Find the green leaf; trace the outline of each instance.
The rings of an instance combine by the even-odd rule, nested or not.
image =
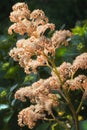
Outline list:
[[[87,130],[87,120],[86,120],[79,122],[79,124],[80,130]],[[71,130],[75,130],[75,126],[74,124]]]
[[[10,92],[13,92],[18,86],[18,84],[13,85],[10,89]]]
[[[6,89],[5,91],[4,89],[0,94],[0,98],[2,98],[6,97],[7,93]]]
[[[0,93],[5,90],[5,88],[0,86]]]
[[[8,69],[9,65],[10,65],[9,62],[7,62],[2,65],[2,70],[4,70]]]
[[[49,77],[50,75],[51,77],[51,71],[49,67],[45,66],[42,66],[38,67],[37,71],[38,69],[38,73],[40,77],[40,78],[45,79]]]
[[[52,130],[56,130],[56,127],[59,125],[56,123],[52,125]]]
[[[0,111],[4,110],[9,108],[9,105],[5,104],[0,104]]]
[[[7,79],[12,78],[10,79],[14,78],[17,78],[17,75],[19,67],[17,66],[12,66],[14,67],[10,67],[7,71],[5,75],[6,80]]]
[[[64,130],[63,127],[62,127],[57,123],[56,123],[52,125],[52,130]]]
[[[4,35],[0,35],[0,43],[3,43],[4,43],[8,41],[8,37]],[[2,44],[0,44],[0,45],[1,45]]]
[[[7,123],[9,122],[13,114],[13,111],[11,111],[8,113],[7,114],[4,119],[4,122]]]
[[[32,83],[37,81],[39,77],[38,76],[37,74],[32,73],[30,74],[25,76],[24,79],[23,84],[22,82],[23,87],[24,85],[28,85],[28,86],[32,84]]]
[[[27,82],[31,81],[35,78],[34,77],[33,75],[27,75],[24,79],[24,83]]]
[[[56,56],[63,56],[67,50],[66,49],[65,47],[61,47],[57,49],[56,52]]]
[[[83,120],[85,121],[81,121],[80,124],[80,130],[87,130],[87,120]]]
[[[50,123],[43,123],[37,127],[36,130],[47,130],[50,125]]]
[[[76,27],[72,29],[72,32],[76,35],[82,35],[80,36],[84,35],[86,30],[85,27],[81,27],[77,26]]]
[[[7,42],[9,41],[8,36],[4,35],[0,35],[0,49],[8,50],[11,45],[11,42]]]

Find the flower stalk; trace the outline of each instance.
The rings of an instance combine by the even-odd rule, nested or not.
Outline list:
[[[82,102],[83,100],[82,99],[78,108],[77,111],[75,111],[74,107],[70,99],[69,94],[68,94],[67,90],[64,90],[64,94],[63,93],[60,94],[64,97],[65,100],[66,100],[66,102],[67,102],[68,106],[70,109],[71,112],[71,111],[75,122],[76,130],[79,130],[79,122],[78,122],[78,115],[77,114],[79,112],[80,108],[82,106]],[[51,62],[53,66],[53,69],[55,70],[54,72],[55,72],[55,74],[57,75],[60,81],[61,85],[63,85],[63,83],[59,73],[55,65],[55,63]],[[65,95],[64,95],[65,94]]]

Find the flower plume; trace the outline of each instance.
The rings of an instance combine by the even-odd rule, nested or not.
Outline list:
[[[31,105],[28,107],[19,112],[18,117],[18,123],[21,127],[26,126],[30,129],[31,129],[35,126],[37,121],[41,119],[43,120],[47,119],[47,116],[53,118],[56,122],[57,118],[54,117],[53,112],[54,108],[58,108],[61,102],[60,98],[64,98],[67,103],[67,104],[71,105],[71,111],[73,111],[72,103],[70,101],[69,97],[67,97],[67,93],[69,93],[69,89],[71,91],[79,90],[85,93],[83,93],[84,100],[87,96],[87,76],[83,74],[75,75],[78,69],[87,70],[87,54],[86,52],[76,57],[72,64],[67,62],[63,62],[60,66],[56,66],[55,63],[55,57],[56,49],[57,49],[63,45],[66,46],[69,44],[68,38],[72,38],[72,33],[68,30],[56,30],[55,32],[55,26],[53,23],[49,23],[49,21],[47,17],[43,11],[38,9],[35,10],[31,12],[28,8],[27,4],[23,3],[16,3],[12,8],[13,11],[11,12],[9,17],[11,22],[13,22],[13,24],[9,27],[8,32],[11,36],[14,32],[22,35],[22,39],[17,40],[16,45],[13,49],[10,50],[9,54],[15,61],[19,62],[20,66],[23,67],[26,74],[30,74],[31,72],[36,73],[37,73],[38,69],[37,68],[41,66],[46,66],[50,68],[51,70],[51,76],[46,79],[40,79],[36,82],[34,83],[30,86],[25,86],[16,91],[15,96],[15,98],[22,101],[22,102],[26,102],[27,99],[30,100]],[[48,29],[53,32],[53,36],[47,37],[45,33]],[[27,36],[27,39],[23,38],[23,34]],[[72,112],[72,114],[74,113],[76,112]],[[75,113],[74,116],[75,118]]]
[[[55,54],[55,52],[56,48],[60,47],[63,42],[64,42],[64,44],[68,43],[66,39],[68,38],[66,37],[71,37],[72,35],[72,33],[71,32],[67,30],[62,31],[57,31],[54,33],[52,38],[47,38],[44,34],[47,29],[54,30],[55,30],[55,25],[52,23],[48,23],[48,19],[43,11],[38,9],[31,12],[28,8],[28,6],[24,3],[17,3],[12,7],[13,11],[13,12],[10,13],[10,19],[13,23],[9,28],[8,30],[9,34],[13,34],[13,32],[19,33],[21,35],[27,34],[29,36],[28,39],[24,39],[18,40],[15,47],[10,51],[10,55],[14,60],[19,62],[20,66],[24,68],[25,72],[29,74],[31,69],[34,72],[36,72],[37,67],[40,66],[48,65],[47,56],[48,58],[50,53],[53,57]],[[32,57],[34,55],[36,55],[36,59],[33,60]],[[45,57],[44,55],[45,53]]]

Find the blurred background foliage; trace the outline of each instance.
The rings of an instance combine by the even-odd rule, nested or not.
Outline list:
[[[18,2],[25,2],[29,5],[29,9],[31,10],[39,8],[40,9],[44,10],[44,11],[49,18],[51,23],[52,22],[56,25],[56,29],[69,29],[73,32],[74,36],[71,38],[70,45],[66,48],[62,46],[61,48],[56,51],[56,58],[55,63],[58,65],[62,63],[63,61],[67,61],[72,62],[73,59],[79,54],[87,50],[87,5],[87,0],[2,0],[0,4],[0,130],[28,130],[27,126],[24,128],[20,128],[17,124],[17,115],[19,111],[23,108],[30,105],[28,104],[30,103],[22,103],[19,101],[14,99],[14,94],[17,89],[23,86],[30,85],[34,82],[38,80],[40,78],[46,78],[50,76],[50,71],[49,69],[44,67],[40,69],[39,67],[37,76],[32,73],[33,74],[27,75],[25,74],[22,68],[15,62],[9,57],[9,51],[14,45],[15,47],[16,40],[17,42],[18,35],[15,34],[11,36],[8,35],[8,28],[11,24],[9,19],[9,15],[12,9],[12,5],[13,5]],[[63,130],[61,127],[56,124],[40,121],[34,129],[35,130],[59,130]],[[80,123],[81,130],[87,130],[87,102],[84,103],[84,107],[85,109],[80,113],[82,118],[83,116],[85,120]]]

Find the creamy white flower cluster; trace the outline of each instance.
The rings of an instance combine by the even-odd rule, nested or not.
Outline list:
[[[87,95],[87,76],[81,74],[75,77],[74,76],[78,69],[83,69],[87,70],[87,54],[86,52],[76,57],[72,64],[67,62],[63,62],[59,67],[56,67],[51,59],[55,56],[55,52],[57,48],[59,48],[62,44],[66,46],[67,44],[68,46],[68,42],[67,38],[71,37],[72,33],[68,30],[63,30],[55,31],[55,25],[51,23],[49,23],[48,19],[43,11],[38,9],[31,12],[28,8],[27,4],[23,3],[17,3],[12,7],[13,11],[13,12],[10,13],[10,19],[13,23],[9,28],[8,30],[9,34],[13,34],[13,32],[17,33],[21,35],[27,34],[28,38],[26,39],[21,39],[17,41],[16,45],[17,46],[12,49],[11,49],[9,54],[14,60],[19,62],[20,66],[24,68],[25,72],[28,74],[32,72],[37,72],[37,67],[42,66],[47,66],[51,68],[52,69],[51,76],[47,79],[41,79],[30,86],[24,87],[19,89],[15,94],[15,98],[21,100],[22,102],[26,102],[26,96],[30,101],[32,105],[24,109],[20,112],[19,111],[18,119],[18,123],[21,127],[26,125],[31,129],[33,128],[38,120],[43,119],[43,121],[46,117],[46,113],[51,116],[53,115],[52,110],[53,108],[58,107],[58,106],[60,102],[58,96],[58,94],[54,94],[53,91],[54,90],[59,93],[61,94],[61,90],[65,90],[70,91],[68,90],[74,91],[80,89],[83,93],[84,91],[84,99]],[[51,38],[47,38],[45,35],[45,31],[48,29],[54,31],[54,32]]]
[[[52,37],[51,38],[47,38],[44,34],[47,29],[54,30],[55,30],[55,25],[51,23],[48,23],[48,19],[43,11],[38,9],[31,12],[28,8],[28,6],[24,3],[17,3],[12,7],[13,11],[13,12],[10,13],[10,19],[13,23],[9,28],[8,30],[9,34],[12,34],[13,32],[18,33],[21,35],[27,34],[28,36],[28,38],[26,39],[22,39],[17,41],[16,46],[10,51],[10,55],[14,60],[19,62],[20,66],[24,68],[25,72],[29,74],[31,71],[36,72],[36,68],[39,66],[44,66],[48,65],[48,61],[47,56],[48,58],[49,54],[54,57],[56,48],[60,47],[62,43],[63,44],[66,45],[68,44],[67,39],[67,37],[71,37],[72,35],[70,31],[66,30],[55,31]],[[34,59],[31,57],[36,56],[36,58]]]

